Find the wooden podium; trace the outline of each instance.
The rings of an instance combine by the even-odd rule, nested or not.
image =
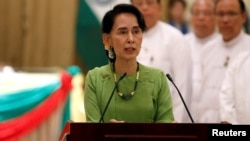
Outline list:
[[[65,127],[60,136],[59,141],[128,141],[126,140],[133,141],[207,141],[210,133],[211,127],[213,127],[213,124],[201,124],[185,123],[187,124],[179,123],[98,123],[68,122]]]

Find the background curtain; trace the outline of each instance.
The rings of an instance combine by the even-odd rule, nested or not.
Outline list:
[[[74,47],[75,29],[75,21],[77,9],[78,0],[0,0],[0,62],[11,65],[15,67],[37,67],[60,66],[68,66],[75,63],[75,51]]]

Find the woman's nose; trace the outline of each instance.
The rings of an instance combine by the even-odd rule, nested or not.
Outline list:
[[[134,37],[132,33],[129,33],[128,38],[128,43],[134,43]]]

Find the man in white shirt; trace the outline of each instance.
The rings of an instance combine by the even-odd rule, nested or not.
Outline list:
[[[185,101],[188,106],[190,103],[189,96],[188,96],[191,85],[189,81],[191,76],[191,57],[190,48],[181,32],[175,28],[160,20],[161,8],[160,0],[131,0],[131,3],[139,9],[144,16],[146,24],[148,29],[143,36],[142,48],[138,57],[138,61],[143,64],[161,69],[167,74],[168,73],[172,76],[175,83],[182,93]],[[176,122],[191,122],[186,111],[184,106],[178,94],[173,85],[169,83],[169,85],[171,88],[173,100],[173,106],[175,118]]]
[[[202,122],[201,118],[203,113],[202,109],[199,109],[199,105],[197,105],[202,97],[205,88],[206,90],[207,88],[203,86],[203,83],[206,82],[203,71],[204,71],[204,67],[206,64],[206,60],[209,60],[207,54],[213,46],[217,46],[216,45],[215,39],[219,37],[219,35],[215,30],[216,25],[215,21],[216,19],[214,10],[215,6],[214,2],[210,0],[195,0],[191,7],[191,24],[193,31],[184,36],[190,45],[192,54],[192,62],[193,66],[192,71],[192,96],[190,109],[195,121],[198,122]]]
[[[244,52],[237,56],[229,66],[226,73],[225,78],[222,85],[222,89],[220,93],[220,119],[223,123],[240,124],[250,124],[250,89],[248,85],[250,84],[250,52]]]
[[[219,93],[221,88],[222,82],[224,78],[227,67],[230,63],[239,53],[250,50],[249,41],[250,43],[250,38],[247,34],[243,32],[242,28],[244,23],[246,19],[246,13],[243,1],[241,0],[217,0],[215,3],[215,7],[216,19],[219,31],[221,35],[215,40],[216,44],[209,49],[206,54],[206,58],[203,63],[202,70],[202,86],[201,91],[199,96],[197,96],[196,101],[192,101],[192,103],[196,104],[196,108],[194,110],[200,115],[196,118],[198,122],[203,122],[216,123],[220,122],[220,99]]]

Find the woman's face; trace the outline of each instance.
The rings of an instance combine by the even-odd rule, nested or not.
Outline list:
[[[138,24],[136,17],[132,14],[128,13],[122,13],[118,15],[117,15],[114,20],[114,24],[110,34],[107,34],[107,39],[110,46],[113,47],[116,55],[116,60],[136,60],[136,58],[139,53],[141,47],[142,39],[142,31]]]

